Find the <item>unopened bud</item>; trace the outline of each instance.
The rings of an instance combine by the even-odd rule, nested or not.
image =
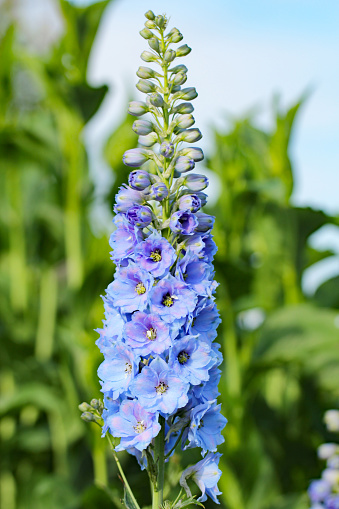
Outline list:
[[[192,126],[195,122],[193,115],[189,114],[185,114],[177,117],[176,121],[176,126],[181,129],[186,129]]]
[[[194,160],[188,157],[182,156],[180,156],[176,159],[175,164],[175,170],[176,170],[180,173],[185,173],[193,169],[195,165]]]
[[[149,151],[146,150],[141,148],[135,148],[126,151],[123,156],[123,163],[128,166],[134,167],[138,167],[145,163],[149,158]]]
[[[160,28],[164,27],[165,23],[165,19],[164,16],[160,15],[158,15],[157,17],[156,15],[154,22],[155,20],[156,25]]]
[[[205,189],[208,185],[208,179],[205,175],[195,174],[189,174],[185,179],[185,184],[188,189],[192,191],[201,191]]]
[[[196,162],[200,161],[204,159],[204,155],[202,149],[200,148],[192,147],[188,147],[183,149],[181,149],[179,154],[191,158]]]
[[[199,211],[196,215],[196,216],[198,220],[198,225],[196,229],[196,231],[204,233],[207,232],[212,229],[215,221],[215,217],[204,213]]]
[[[151,93],[155,91],[156,89],[156,85],[152,82],[148,80],[144,79],[140,79],[136,85],[136,88],[140,91],[144,93]]]
[[[96,410],[98,410],[100,406],[100,403],[98,399],[92,399],[90,403],[91,407]]]
[[[194,110],[194,108],[192,104],[190,103],[180,103],[179,105],[175,106],[172,110],[172,111],[175,115],[177,113],[184,114],[188,114],[193,112]]]
[[[151,183],[149,173],[143,170],[135,170],[130,173],[128,178],[128,182],[131,188],[136,190],[141,191],[145,189],[151,185]]]
[[[143,29],[138,33],[145,39],[149,39],[153,37],[155,35],[147,28],[145,28]]]
[[[82,419],[86,422],[95,422],[95,417],[92,413],[88,412],[85,412],[81,414],[81,419]]]
[[[185,56],[191,52],[191,48],[186,44],[181,46],[180,46],[176,51],[178,57],[180,57]]]
[[[141,65],[136,73],[139,78],[147,79],[156,77],[161,75],[149,67],[142,66]]]
[[[155,51],[159,53],[160,48],[159,41],[156,37],[153,37],[148,40],[148,42],[149,46]]]
[[[137,120],[133,122],[132,128],[135,133],[139,135],[146,135],[152,132],[153,132],[154,128],[153,124],[151,121],[145,120]]]
[[[152,53],[148,51],[143,51],[141,55],[141,59],[145,61],[146,62],[152,62],[157,61],[157,56]]]
[[[152,105],[156,107],[162,107],[164,103],[163,97],[158,93],[155,92],[149,95],[149,100]]]
[[[206,205],[207,201],[207,194],[202,192],[197,192],[196,194],[199,198],[201,203],[201,207],[204,207]]]
[[[89,410],[91,410],[91,405],[90,405],[86,402],[84,402],[80,404],[79,403],[78,407],[81,412],[91,411]]]
[[[329,410],[325,412],[324,420],[329,431],[339,431],[339,410]]]
[[[192,212],[197,212],[201,207],[201,202],[199,198],[196,194],[190,194],[192,195],[187,195],[181,196],[178,201],[179,210],[189,210]]]
[[[191,128],[193,129],[189,129],[185,130],[178,135],[175,141],[181,141],[185,142],[192,143],[199,141],[202,137],[200,130],[196,128]]]
[[[150,147],[154,145],[154,144],[158,142],[158,137],[156,133],[154,132],[152,132],[144,136],[139,136],[138,140],[139,144],[144,145],[142,146]]]
[[[161,201],[166,198],[167,198],[168,194],[169,194],[167,186],[163,183],[161,182],[152,185],[149,192],[150,198],[157,201]]]
[[[149,20],[153,20],[155,19],[155,15],[152,10],[148,10],[145,14],[145,17]]]
[[[176,51],[172,50],[173,49],[169,49],[165,52],[164,56],[164,60],[168,63],[172,62],[175,58],[176,56]]]
[[[178,43],[183,39],[183,35],[178,31],[179,32],[174,33],[169,39],[172,43]]]
[[[175,74],[179,72],[187,73],[188,72],[188,68],[185,65],[181,64],[176,66],[173,68],[168,70],[173,74]]]
[[[161,144],[160,148],[160,152],[164,157],[169,158],[173,155],[174,151],[174,145],[170,142],[165,141]]]
[[[189,87],[181,90],[173,95],[173,100],[181,99],[186,100],[191,100],[195,99],[198,95],[196,89],[193,87]]]
[[[128,113],[134,116],[140,116],[144,114],[149,111],[148,107],[144,102],[138,101],[132,101],[129,103],[128,112]]]
[[[175,85],[175,86],[184,84],[187,80],[187,75],[184,73],[181,72],[177,73],[171,81],[171,83]]]
[[[145,27],[149,29],[153,29],[157,28],[157,27],[154,21],[150,20],[147,20],[145,23]]]

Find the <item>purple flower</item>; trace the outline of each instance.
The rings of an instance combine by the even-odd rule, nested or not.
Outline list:
[[[320,502],[324,501],[327,496],[331,493],[331,486],[329,482],[324,480],[315,480],[313,481],[312,481],[308,489],[308,494],[312,502],[313,503]]]
[[[139,266],[148,271],[155,277],[160,277],[167,273],[174,262],[176,258],[175,250],[167,240],[159,235],[160,234],[152,233],[145,241],[138,244],[135,251],[136,257],[136,262]]]
[[[170,220],[170,229],[175,233],[180,233],[183,235],[191,235],[194,233],[195,229],[198,225],[198,221],[195,215],[188,210],[182,210],[172,214]]]
[[[133,256],[134,252],[135,245],[139,242],[143,240],[143,236],[141,231],[137,227],[130,224],[127,220],[125,214],[118,214],[114,219],[117,229],[111,234],[109,242],[113,250],[111,253],[111,257],[116,263],[120,262],[125,259]]]
[[[174,147],[173,143],[165,141],[161,144],[160,149],[160,153],[166,158],[171,158],[174,152]]]
[[[325,501],[325,505],[326,509],[339,509],[339,494],[334,494],[336,495],[331,494]]]
[[[132,189],[125,184],[119,188],[119,192],[117,193],[115,198],[116,200],[116,204],[114,207],[114,212],[116,213],[121,212],[125,212],[132,206],[137,204],[141,204],[145,202],[145,198],[142,192]]]
[[[187,480],[191,478],[198,486],[202,493],[202,494],[196,501],[202,502],[206,501],[208,495],[214,502],[220,504],[216,496],[222,494],[218,489],[217,485],[222,473],[218,466],[219,460],[222,454],[216,453],[208,453],[206,457],[195,465],[187,468],[183,472],[180,479],[180,485],[186,490],[187,497],[191,497],[192,494],[187,484]]]
[[[201,404],[196,406],[191,410],[190,423],[188,434],[189,445],[185,448],[200,447],[202,450],[202,455],[205,455],[209,451],[214,452],[217,450],[217,446],[224,442],[224,438],[221,434],[221,430],[225,427],[227,420],[220,412],[221,405],[216,405],[215,402],[211,405],[210,403]]]
[[[141,372],[132,382],[130,388],[132,394],[137,397],[143,407],[149,410],[155,411],[159,411],[163,414],[168,415],[185,406],[188,401],[187,393],[189,385],[179,377],[175,375],[164,360],[157,356],[149,365],[144,367]]]
[[[201,202],[199,197],[195,194],[188,194],[180,197],[178,201],[179,210],[189,210],[192,212],[197,212],[201,207]]]
[[[140,312],[135,312],[132,316],[132,320],[125,325],[126,341],[136,353],[144,356],[153,353],[160,354],[172,344],[169,326],[161,320],[161,318],[157,315]]]
[[[131,188],[135,190],[141,191],[145,189],[151,185],[151,183],[150,176],[148,172],[143,170],[135,170],[130,173],[128,178],[128,182]],[[135,122],[145,122],[147,121],[143,121],[140,120]]]
[[[125,152],[123,156],[123,163],[128,166],[133,167],[139,167],[146,162],[149,158],[151,153],[148,150],[140,148],[133,148],[135,149],[130,149]]]
[[[179,278],[192,288],[198,295],[205,296],[211,296],[214,286],[211,280],[214,274],[210,265],[200,260],[197,256],[190,252],[188,252],[180,261],[177,265],[176,276]]]
[[[151,298],[151,308],[153,313],[158,313],[166,323],[171,323],[185,317],[194,310],[197,300],[196,295],[186,285],[169,274],[166,279],[162,279],[154,288]]]
[[[136,375],[139,361],[139,357],[136,357],[131,349],[126,345],[122,343],[116,345],[111,356],[107,357],[100,365],[98,369],[98,375],[102,382],[102,392],[112,391],[112,398],[116,399],[124,392],[128,390],[131,381],[134,377]]]
[[[148,303],[150,291],[152,290],[154,280],[151,274],[139,267],[131,261],[127,267],[118,268],[116,272],[114,281],[107,287],[107,292],[115,307],[119,307],[124,313],[131,313],[137,310],[141,311],[145,309]]]
[[[132,226],[136,226],[140,228],[146,227],[151,223],[153,218],[151,210],[147,207],[139,205],[134,205],[128,209],[127,214],[126,212],[126,217],[128,221]]]
[[[140,451],[144,450],[150,443],[153,438],[157,436],[161,428],[160,424],[158,422],[158,414],[147,412],[137,400],[128,400],[121,403],[120,410],[117,414],[109,417],[107,421],[111,432],[114,437],[121,437],[120,443],[115,449],[119,451],[133,447]]]
[[[214,302],[209,299],[203,299],[199,304],[197,308],[193,314],[193,319],[189,329],[191,334],[195,335],[199,335],[201,339],[208,342],[212,342],[217,335],[216,330],[221,321],[217,308]]]
[[[177,375],[183,379],[188,381],[193,385],[198,385],[203,381],[207,381],[209,378],[208,370],[214,363],[210,355],[211,347],[206,343],[198,341],[197,336],[185,336],[184,338],[175,341],[169,353],[169,365]]]

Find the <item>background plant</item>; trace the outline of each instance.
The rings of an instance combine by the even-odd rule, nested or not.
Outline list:
[[[100,2],[85,9],[74,8],[64,1],[60,3],[65,21],[65,33],[50,53],[39,57],[20,45],[21,34],[14,23],[1,33],[0,187],[2,191],[0,220],[1,350],[1,506],[8,508],[83,508],[118,505],[121,486],[115,466],[107,453],[97,430],[89,431],[79,418],[78,403],[100,393],[95,373],[101,359],[94,346],[102,316],[101,293],[113,276],[107,239],[95,237],[89,219],[94,203],[94,187],[88,173],[88,162],[81,131],[103,100],[106,88],[94,89],[86,82],[86,68],[97,27],[107,2]],[[226,359],[221,392],[228,421],[222,468],[222,506],[242,509],[307,507],[307,498],[300,498],[310,480],[320,475],[315,446],[329,439],[321,418],[326,409],[338,406],[338,277],[323,283],[312,299],[303,294],[301,281],[306,268],[334,253],[318,251],[310,247],[309,237],[325,224],[338,225],[338,218],[307,208],[297,208],[292,205],[293,167],[288,154],[297,106],[288,111],[273,108],[274,128],[265,130],[256,127],[255,118],[242,118],[215,132],[215,141],[208,167],[218,175],[222,193],[214,208],[217,212],[216,238],[219,248],[216,279],[221,283],[218,295],[224,326],[219,332]],[[104,153],[114,172],[115,181],[102,200],[110,211],[115,193],[128,176],[121,160],[124,151],[137,145],[130,116],[110,135]],[[145,481],[132,457],[121,458],[141,500]],[[169,480],[175,486],[178,469],[174,463]],[[110,492],[100,488],[110,484]]]

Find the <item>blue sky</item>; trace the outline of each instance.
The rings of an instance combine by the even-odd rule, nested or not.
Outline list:
[[[200,97],[195,101],[197,125],[205,135],[200,145],[207,151],[211,150],[213,141],[209,127],[213,125],[224,126],[227,112],[239,117],[254,106],[259,108],[258,123],[264,126],[271,125],[270,105],[274,94],[280,94],[283,107],[298,99],[305,90],[311,87],[312,92],[299,117],[291,150],[295,171],[295,187],[293,199],[296,204],[321,208],[330,213],[339,214],[339,103],[338,99],[339,81],[338,51],[339,47],[339,2],[335,0],[198,0],[116,0],[107,10],[91,57],[89,79],[93,84],[109,83],[111,91],[101,111],[89,126],[86,135],[94,156],[99,143],[124,116],[127,98],[137,92],[134,87],[136,80],[135,71],[141,63],[139,56],[147,45],[137,32],[143,27],[145,10],[151,9],[158,13],[167,13],[171,19],[170,24],[178,27],[193,50],[185,60],[189,70],[188,86],[196,86]],[[333,228],[316,235],[314,242],[324,248],[338,248],[338,231]],[[311,271],[310,283],[304,282],[311,292],[317,279]],[[332,260],[332,273],[339,272],[339,258]],[[217,193],[217,184],[212,182],[211,195]],[[321,280],[320,272],[326,270],[319,266],[317,276]]]

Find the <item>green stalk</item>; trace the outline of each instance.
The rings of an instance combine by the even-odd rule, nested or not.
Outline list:
[[[164,417],[160,416],[159,421],[161,425],[161,430],[158,435],[155,439],[154,444],[154,459],[157,466],[158,473],[157,476],[156,483],[153,483],[152,488],[152,509],[159,509],[163,502],[164,476],[164,460],[165,432],[165,421]]]

